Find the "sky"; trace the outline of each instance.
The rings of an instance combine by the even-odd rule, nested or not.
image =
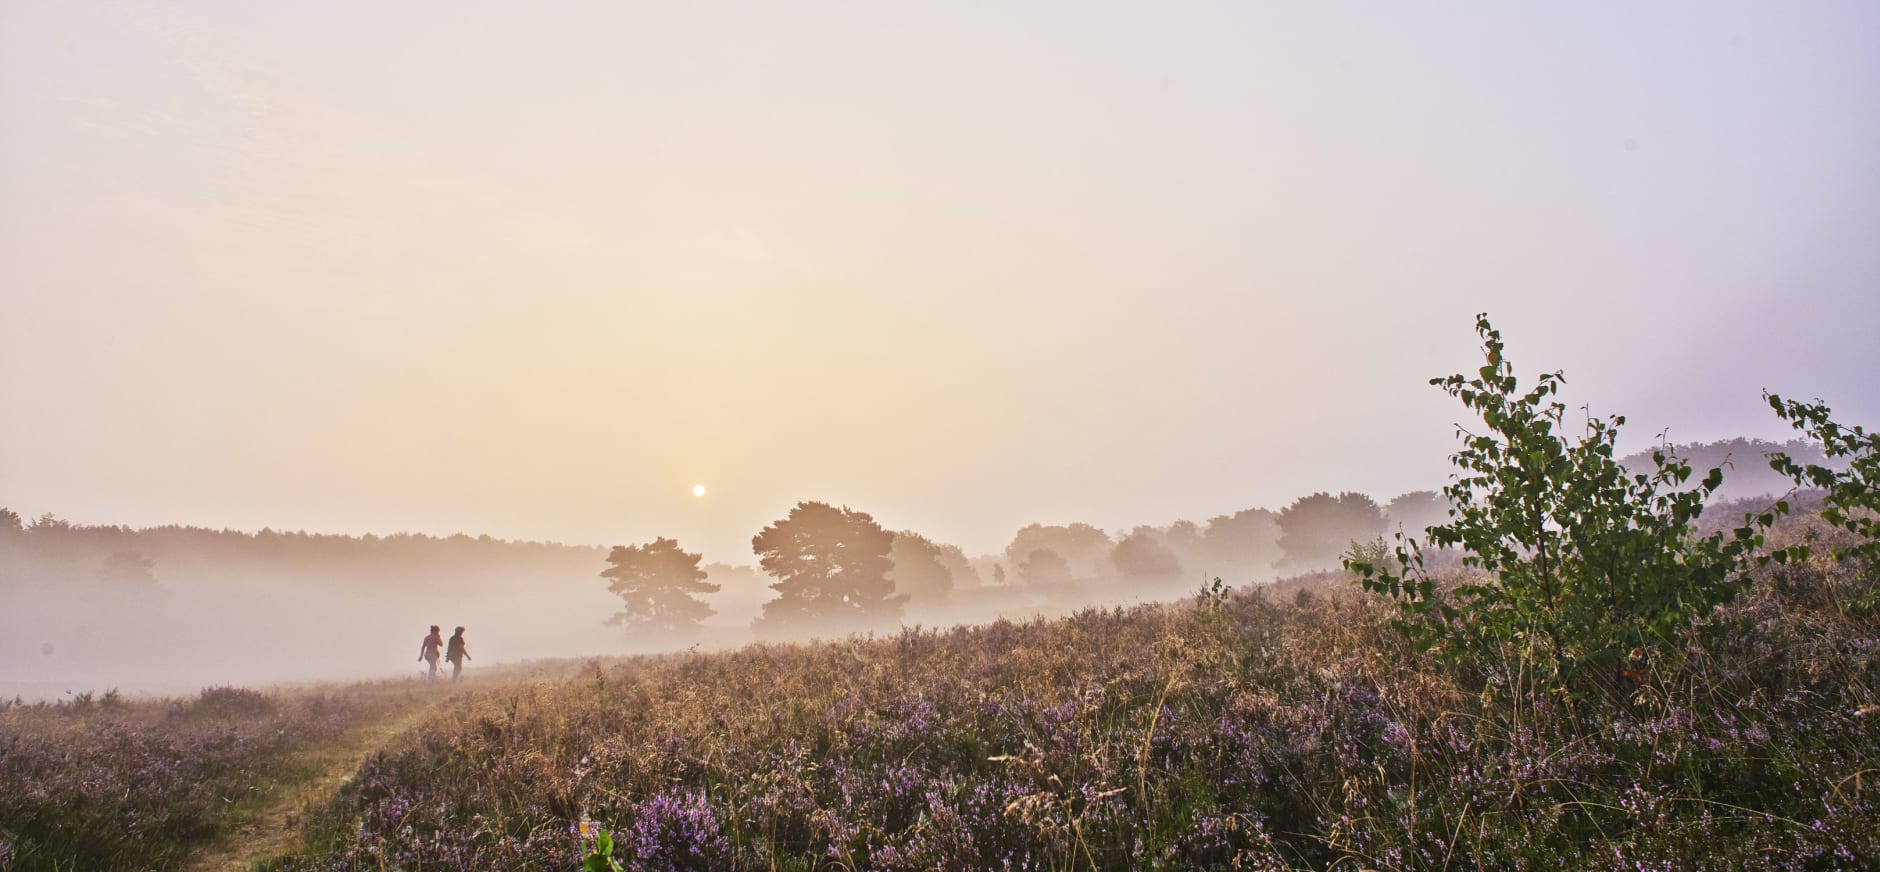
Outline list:
[[[1844,423],[1880,424],[1880,6],[1866,2],[1585,4],[1107,3],[891,4],[109,3],[0,1],[0,505],[85,523],[489,535],[608,545],[672,536],[710,560],[750,563],[749,538],[800,499],[844,504],[975,553],[999,551],[1024,524],[1086,521],[1112,530],[1284,504],[1314,490],[1361,490],[1379,499],[1443,484],[1462,409],[1426,380],[1478,365],[1473,315],[1490,313],[1519,371],[1565,370],[1570,405],[1628,417],[1628,445],[1786,434],[1761,401],[1762,390],[1826,399]]]

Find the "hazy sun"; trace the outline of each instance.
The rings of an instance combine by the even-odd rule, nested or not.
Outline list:
[[[697,484],[692,488],[692,492],[695,497],[702,497],[706,491],[705,486],[701,484]]]

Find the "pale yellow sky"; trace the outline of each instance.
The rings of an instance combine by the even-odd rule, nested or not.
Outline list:
[[[1873,421],[1880,208],[1880,14],[1867,4],[1599,6],[1543,11],[1454,6],[1005,4],[982,8],[799,4],[576,5],[526,13],[506,4],[7,4],[0,24],[0,505],[87,522],[469,533],[613,544],[673,535],[713,560],[748,561],[748,537],[802,498],[845,503],[976,552],[997,550],[1021,524],[1081,520],[1112,528],[1273,505],[1317,489],[1362,489],[1381,499],[1441,483],[1457,411],[1423,381],[1471,363],[1473,313],[1496,314],[1521,365],[1564,369],[1582,398],[1681,440],[1780,433],[1758,406],[1761,387],[1821,397]]]

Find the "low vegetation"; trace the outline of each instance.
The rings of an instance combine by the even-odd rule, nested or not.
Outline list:
[[[486,694],[436,718],[370,761],[316,829],[318,850],[273,868],[574,869],[595,846],[579,834],[584,820],[606,828],[625,869],[1027,869],[1446,868],[1850,868],[1880,862],[1880,627],[1869,608],[1873,582],[1821,558],[1763,570],[1751,591],[1692,627],[1675,658],[1647,664],[1625,693],[1589,702],[1520,694],[1500,675],[1462,672],[1418,651],[1391,626],[1395,610],[1337,578],[1205,599],[1200,605],[1086,611],[1068,619],[905,633],[889,638],[638,659],[596,667],[583,678]],[[1840,541],[1813,518],[1783,522],[1778,541]]]
[[[287,785],[304,777],[318,750],[366,721],[384,717],[404,704],[407,691],[392,687],[356,686],[342,694],[319,691],[268,693],[233,687],[209,687],[192,699],[127,701],[113,692],[101,696],[85,693],[55,704],[0,704],[0,868],[8,870],[170,869],[196,851],[225,837]]]

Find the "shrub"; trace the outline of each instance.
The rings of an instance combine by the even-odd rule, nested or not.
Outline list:
[[[1792,479],[1798,487],[1820,487],[1825,493],[1820,515],[1826,522],[1856,536],[1858,540],[1832,550],[1834,561],[1852,564],[1863,577],[1871,581],[1880,575],[1880,432],[1870,433],[1859,426],[1846,427],[1831,420],[1832,410],[1821,402],[1804,403],[1765,393],[1765,398],[1778,417],[1821,443],[1828,460],[1846,459],[1846,469],[1839,470],[1816,464],[1801,464],[1780,452],[1769,454],[1770,467]],[[1777,560],[1806,559],[1810,553],[1806,543],[1774,554]]]
[[[1451,459],[1459,471],[1444,492],[1451,504],[1449,523],[1430,527],[1426,544],[1397,533],[1397,546],[1383,559],[1356,551],[1345,561],[1366,589],[1392,597],[1399,606],[1399,626],[1425,647],[1494,663],[1513,648],[1526,674],[1555,690],[1604,685],[1632,660],[1670,643],[1674,631],[1734,596],[1748,583],[1741,570],[1767,522],[1700,536],[1695,525],[1707,497],[1722,483],[1722,470],[1714,468],[1692,486],[1690,466],[1662,450],[1653,452],[1653,470],[1633,475],[1613,455],[1623,417],[1590,418],[1578,440],[1557,435],[1566,407],[1555,398],[1565,376],[1546,372],[1523,394],[1499,333],[1483,315],[1476,318],[1486,361],[1473,377],[1461,374],[1431,380],[1481,419],[1483,433],[1459,429],[1462,447]],[[1424,568],[1422,544],[1461,549],[1463,566],[1480,573],[1445,590]]]
[[[181,716],[187,717],[230,718],[252,718],[272,712],[276,706],[275,701],[261,691],[243,687],[227,686],[214,686],[203,688],[198,697],[174,710]]]

